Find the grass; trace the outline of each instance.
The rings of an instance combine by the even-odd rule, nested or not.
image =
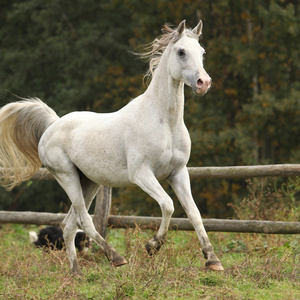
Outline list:
[[[0,232],[0,299],[7,299],[269,299],[300,299],[300,235],[292,235],[235,234],[231,233],[208,233],[217,254],[222,261],[225,271],[220,273],[205,270],[205,263],[196,234],[192,232],[169,231],[168,240],[155,258],[149,258],[144,249],[144,243],[154,235],[152,231],[136,229],[119,230],[115,229],[109,231],[109,242],[128,260],[128,264],[119,268],[113,268],[106,259],[96,245],[88,255],[79,255],[79,262],[84,275],[81,279],[69,275],[69,264],[65,251],[52,251],[48,253],[33,247],[30,243],[28,237],[28,230],[39,230],[34,226],[10,225],[2,225]]]
[[[8,225],[0,227],[0,299],[150,299],[266,299],[295,300],[300,298],[300,235],[279,235],[224,233],[209,233],[210,240],[225,269],[224,273],[205,270],[205,263],[196,232],[170,231],[166,243],[155,257],[149,258],[143,245],[154,235],[153,231],[138,228],[122,230],[113,229],[109,231],[108,240],[111,245],[128,260],[128,264],[118,268],[113,268],[96,245],[87,255],[79,255],[79,262],[84,276],[78,278],[70,275],[68,260],[65,251],[51,251],[47,253],[32,246],[29,241],[28,230],[39,230],[36,226]],[[248,188],[250,195],[237,204],[231,205],[237,219],[260,219],[290,221],[300,221],[300,177],[295,179],[290,179],[279,187],[275,184],[266,180],[249,181]]]

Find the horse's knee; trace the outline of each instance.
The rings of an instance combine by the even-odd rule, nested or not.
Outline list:
[[[78,227],[84,231],[89,237],[94,238],[95,232],[96,231],[94,225],[92,218],[87,212],[78,212],[75,207],[76,226],[76,228]]]
[[[174,210],[174,204],[172,200],[167,200],[169,201],[165,201],[161,206],[162,212],[167,216],[171,216],[173,214]]]

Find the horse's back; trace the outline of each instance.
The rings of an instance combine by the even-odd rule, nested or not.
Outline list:
[[[45,132],[40,141],[39,148],[40,157],[44,165],[50,170],[54,171],[56,165],[59,166],[60,172],[63,167],[69,168],[73,165],[79,169],[89,178],[96,183],[114,186],[130,185],[127,169],[127,159],[124,146],[122,130],[123,126],[118,126],[118,122],[116,119],[116,113],[100,114],[89,112],[74,112],[63,117],[56,122]]]

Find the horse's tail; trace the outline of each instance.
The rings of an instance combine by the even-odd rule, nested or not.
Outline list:
[[[30,179],[38,170],[41,166],[41,162],[38,153],[38,144],[41,137],[47,128],[59,118],[53,110],[43,102],[36,97],[31,99],[24,99],[21,101],[11,103],[6,105],[0,109],[0,184],[8,190],[12,189],[23,181]]]

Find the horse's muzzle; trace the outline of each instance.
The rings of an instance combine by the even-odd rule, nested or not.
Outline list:
[[[200,77],[197,79],[196,84],[194,91],[197,94],[202,95],[206,93],[209,89],[211,86],[212,81],[210,77],[207,74],[206,76]]]

